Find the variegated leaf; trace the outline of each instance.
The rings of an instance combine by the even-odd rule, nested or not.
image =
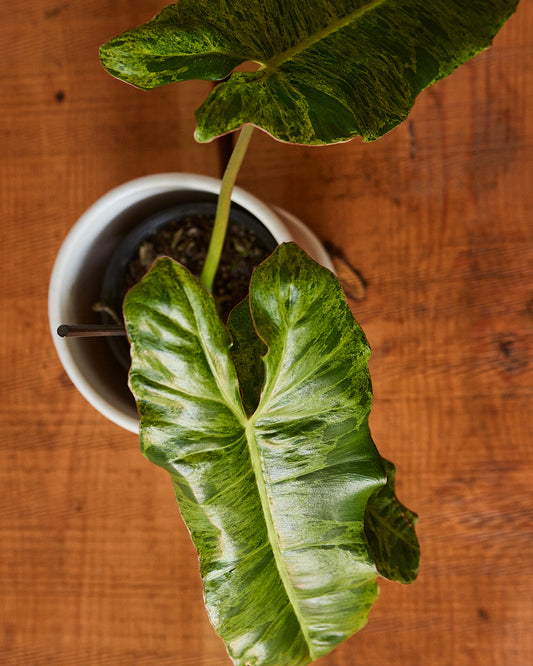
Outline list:
[[[296,143],[321,144],[342,141],[361,135],[366,141],[376,139],[405,119],[421,91],[491,44],[492,39],[514,10],[519,0],[323,0],[181,0],[144,25],[116,37],[101,48],[101,60],[110,73],[139,87],[148,89],[171,82],[194,79],[221,80],[229,76],[229,80],[217,86],[197,112],[197,140],[206,141],[251,122],[280,140]],[[257,63],[257,72],[232,72],[236,67],[247,60]]]
[[[186,269],[168,259],[160,259],[146,277],[127,295],[124,310],[133,353],[130,383],[141,413],[141,445],[146,456],[169,471],[181,510],[199,553],[207,610],[236,665],[301,666],[323,655],[364,625],[377,592],[377,574],[363,527],[368,498],[385,483],[384,471],[367,426],[372,393],[367,365],[370,350],[346,303],[337,279],[293,244],[282,245],[253,275],[249,298],[229,320],[235,344],[216,313],[212,299]],[[264,353],[264,382],[253,378],[260,353]],[[253,393],[245,412],[239,389]]]

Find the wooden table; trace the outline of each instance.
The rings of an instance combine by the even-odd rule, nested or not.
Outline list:
[[[290,209],[344,256],[343,279],[353,310],[374,348],[371,364],[375,394],[371,425],[382,454],[397,462],[400,499],[420,513],[419,531],[423,552],[419,581],[409,587],[384,582],[367,628],[321,661],[324,666],[529,666],[532,662],[532,435],[533,291],[532,279],[533,137],[532,4],[525,1],[489,50],[422,95],[408,121],[375,144],[352,143],[319,149],[283,146],[256,131],[239,183],[266,201]],[[110,78],[99,65],[97,49],[108,38],[153,16],[162,5],[154,0],[73,2],[3,0],[0,10],[2,89],[0,165],[2,257],[0,544],[0,662],[6,666],[163,665],[206,666],[230,663],[205,614],[195,553],[177,510],[167,475],[141,457],[135,436],[106,421],[84,401],[64,374],[54,350],[47,322],[47,286],[56,251],[77,217],[106,190],[141,174],[179,170],[219,176],[224,147],[194,144],[192,109],[200,104],[209,84],[188,83],[143,93]]]

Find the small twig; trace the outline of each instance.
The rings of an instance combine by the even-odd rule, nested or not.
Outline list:
[[[93,312],[101,313],[103,312],[107,314],[117,325],[122,326],[121,320],[113,309],[103,303],[97,302],[92,307]]]
[[[58,327],[57,334],[61,337],[91,337],[114,336],[122,336],[126,335],[126,331],[124,327],[119,325],[69,325],[63,324]]]

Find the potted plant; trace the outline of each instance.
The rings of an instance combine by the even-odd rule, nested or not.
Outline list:
[[[232,311],[227,322],[221,321],[210,293],[224,237],[232,186],[255,125],[283,141],[320,145],[360,137],[374,141],[406,118],[418,93],[487,46],[517,5],[517,0],[493,0],[465,3],[454,0],[390,0],[263,3],[258,0],[181,0],[144,25],[114,38],[101,49],[101,60],[110,73],[143,89],[195,77],[221,81],[197,112],[197,139],[204,142],[242,127],[221,191],[213,237],[200,281],[173,260],[162,257],[125,298],[124,313],[131,349],[130,385],[141,416],[141,448],[146,456],[169,471],[181,511],[199,553],[207,610],[235,665],[304,665],[325,654],[364,625],[377,592],[377,575],[408,583],[417,576],[419,550],[414,528],[416,516],[396,499],[393,465],[379,456],[367,427],[371,401],[367,342],[351,314],[337,278],[292,243],[282,244],[253,273],[248,296]],[[258,64],[256,72],[233,71],[247,60]]]
[[[128,248],[132,237],[148,223],[176,208],[200,205],[215,207],[221,184],[220,180],[195,174],[177,173],[164,173],[137,178],[110,191],[93,204],[76,222],[62,245],[55,262],[49,289],[49,319],[56,349],[67,374],[83,396],[101,413],[116,424],[134,433],[139,431],[139,413],[128,385],[127,372],[123,365],[112,349],[124,345],[124,336],[109,337],[109,325],[103,325],[106,313],[112,310],[114,317],[120,317],[122,304],[117,304],[113,293],[119,287],[105,279],[109,273],[116,273],[113,258]],[[332,267],[326,251],[312,231],[293,216],[278,208],[274,209],[240,188],[234,188],[232,196],[232,211],[251,218],[273,241],[272,249],[278,243],[295,240],[314,258],[327,267]],[[67,323],[82,324],[73,330],[81,336],[65,339],[55,334],[59,326]],[[86,337],[88,329],[94,336]]]

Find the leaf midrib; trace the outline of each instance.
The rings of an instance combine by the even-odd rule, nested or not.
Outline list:
[[[281,551],[278,538],[270,508],[270,504],[255,433],[255,414],[248,422],[246,426],[246,436],[251,462],[255,477],[266,525],[268,538],[273,554],[277,569],[290,604],[296,617],[307,646],[310,658],[314,661],[317,657],[314,653],[304,618],[301,612],[294,593],[294,589],[285,564]]]
[[[274,56],[267,61],[260,70],[264,76],[268,76],[285,62],[311,47],[316,43],[343,28],[367,13],[373,10],[388,0],[372,0],[369,3],[361,7],[331,23],[321,30],[311,34],[294,46],[281,53]]]
[[[294,593],[294,589],[283,558],[271,511],[266,484],[256,437],[256,421],[264,411],[271,398],[273,390],[282,372],[282,361],[286,353],[287,335],[282,336],[283,342],[273,380],[269,381],[264,387],[258,407],[248,421],[246,428],[246,437],[250,453],[250,457],[264,514],[268,537],[273,553],[277,570],[307,646],[311,660],[314,661],[317,657],[314,652],[305,621]],[[289,328],[285,312],[283,312],[283,324],[279,327],[287,332]],[[277,293],[281,293],[281,278],[278,274],[278,284],[274,290]],[[271,346],[267,345],[268,351],[263,360],[266,366],[266,359],[272,352]]]
[[[272,550],[278,573],[306,643],[310,658],[313,662],[317,658],[314,654],[308,632],[294,593],[294,589],[283,559],[272,515],[259,451],[255,434],[255,417],[259,410],[249,419],[246,418],[242,405],[238,406],[234,404],[227,392],[228,388],[220,382],[216,368],[216,363],[207,352],[206,357],[220,392],[226,403],[244,428],[248,448],[265,521],[268,539]],[[186,290],[182,290],[195,320],[197,334],[201,341],[203,350],[209,350],[209,346],[203,335],[203,330],[200,326],[196,311]]]

